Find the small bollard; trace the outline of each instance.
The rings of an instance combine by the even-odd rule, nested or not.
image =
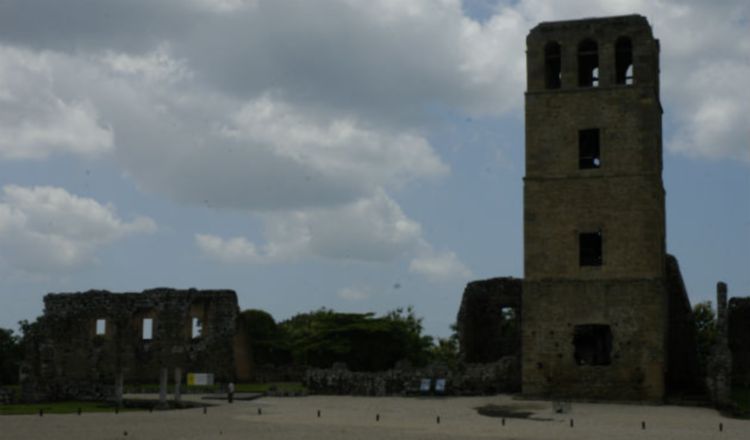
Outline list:
[[[505,426],[506,423],[506,419],[504,418],[502,418],[501,423],[502,426]]]
[[[260,415],[262,415],[262,409],[260,408],[257,409],[257,414]]]
[[[123,434],[123,436],[128,436],[128,432],[126,431],[124,431]]]
[[[573,428],[574,426],[574,420],[572,419],[570,419],[570,427]]]
[[[380,419],[380,415],[378,414],[376,414],[376,421],[379,421]]]
[[[119,414],[119,406],[116,405],[114,409],[115,413],[115,414]]]
[[[82,411],[81,407],[78,407],[77,410],[77,415],[79,415],[80,416],[82,412]]]
[[[723,432],[723,423],[719,423],[719,431],[722,432]]]
[[[642,421],[641,427],[642,425],[642,430],[645,430],[646,428],[646,422],[644,421]]]
[[[152,413],[153,411],[153,406],[150,406],[149,409],[149,413]]]
[[[321,411],[319,410],[317,410],[317,417],[320,418],[321,416]]]
[[[207,414],[207,406],[204,406],[203,409],[203,413],[204,415]]]
[[[40,407],[39,412],[39,417],[42,417],[44,414],[43,408],[42,410]]]
[[[436,421],[437,424],[440,424],[440,416],[437,416]]]

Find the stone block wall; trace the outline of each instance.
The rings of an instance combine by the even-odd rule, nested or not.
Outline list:
[[[669,312],[669,322],[667,346],[668,359],[667,372],[667,393],[671,395],[693,395],[702,393],[704,386],[699,374],[696,330],[690,301],[686,290],[677,259],[671,255],[667,255],[666,264],[666,276]]]
[[[25,361],[22,370],[22,388],[25,400],[90,399],[111,398],[114,394],[116,377],[121,373],[126,383],[158,383],[161,368],[181,368],[184,374],[192,372],[213,373],[217,381],[233,380],[235,370],[234,346],[235,323],[238,312],[237,297],[233,290],[180,290],[161,288],[137,293],[113,293],[106,291],[90,291],[82,293],[50,294],[44,297],[45,313],[36,323],[32,336],[27,340]],[[200,321],[200,335],[194,338],[193,319]],[[151,321],[151,336],[144,328],[144,319]]]
[[[732,356],[732,382],[734,386],[750,387],[750,297],[734,297],[729,300],[728,313],[728,341]]]
[[[508,277],[506,278],[495,278],[470,282],[465,288],[457,318],[457,331],[461,356],[464,361],[470,363],[494,362],[505,356],[520,356],[521,335],[520,330],[522,315],[521,307],[522,279]]]
[[[617,400],[661,400],[664,390],[666,330],[667,320],[644,319],[644,316],[666,316],[667,304],[662,280],[636,280],[594,281],[582,281],[524,282],[523,356],[522,367],[524,394],[538,396]],[[612,333],[608,352],[609,362],[598,365],[577,362],[575,342],[576,326],[593,325],[607,326]],[[533,307],[526,306],[533,302]]]

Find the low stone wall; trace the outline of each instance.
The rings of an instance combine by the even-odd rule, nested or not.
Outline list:
[[[284,382],[299,382],[303,381],[307,369],[305,366],[293,365],[282,365],[278,366],[269,364],[267,365],[259,365],[254,368],[251,375],[251,381],[261,383]]]
[[[517,357],[505,357],[496,362],[483,364],[464,364],[452,370],[444,366],[436,365],[425,368],[400,368],[379,372],[354,372],[344,368],[320,369],[310,369],[306,371],[304,383],[312,394],[377,396],[400,395],[419,395],[421,379],[432,379],[431,393],[434,393],[435,379],[446,379],[445,395],[478,395],[520,391],[520,365]]]

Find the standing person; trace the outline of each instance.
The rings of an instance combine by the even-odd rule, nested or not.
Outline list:
[[[229,403],[233,403],[233,397],[235,389],[235,386],[233,382],[230,382],[228,385],[228,401]]]

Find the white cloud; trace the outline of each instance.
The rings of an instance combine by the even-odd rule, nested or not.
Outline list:
[[[266,223],[265,244],[257,245],[244,237],[223,238],[209,234],[197,234],[195,238],[196,245],[206,257],[225,263],[243,264],[276,263],[315,258],[371,262],[389,262],[404,258],[410,260],[409,269],[414,273],[436,282],[470,278],[471,272],[453,252],[435,252],[423,236],[421,226],[404,214],[400,207],[381,190],[371,197],[337,208],[300,211],[293,213],[276,213],[265,216]]]
[[[91,156],[113,150],[113,137],[112,128],[101,122],[99,113],[94,103],[86,97],[67,99],[61,97],[54,91],[55,73],[53,66],[52,55],[31,53],[27,51],[0,46],[0,159],[44,159],[53,154],[68,153]]]
[[[149,82],[157,83],[162,82],[171,83],[186,79],[192,78],[192,72],[187,68],[185,60],[176,60],[171,56],[168,44],[162,44],[151,52],[143,55],[135,55],[119,52],[109,51],[99,58],[113,72],[125,75],[132,75],[141,76]]]
[[[689,112],[679,112],[676,116],[680,129],[675,136],[666,143],[670,150],[694,157],[725,158],[740,159],[750,164],[750,90],[744,84],[750,76],[750,61],[745,66],[731,63],[701,66],[690,73],[686,80],[692,87],[686,90],[678,98],[682,105],[693,110]]]
[[[209,234],[196,234],[196,244],[206,255],[223,262],[246,263],[276,262],[291,261],[301,258],[319,257],[341,260],[374,261],[379,262],[390,261],[414,251],[422,241],[420,225],[406,216],[395,201],[389,198],[382,190],[371,197],[358,200],[350,204],[338,207],[269,214],[264,216],[266,225],[265,245],[259,246],[242,237],[225,239]]]
[[[9,185],[4,186],[0,203],[0,257],[9,265],[26,272],[37,273],[72,269],[92,261],[97,250],[128,235],[150,233],[156,230],[156,224],[149,218],[139,217],[130,222],[125,222],[118,218],[112,205],[103,205],[92,199],[75,196],[60,188],[44,186],[38,187],[25,187]]]
[[[362,301],[367,299],[371,296],[370,293],[363,289],[347,287],[341,289],[337,292],[337,296],[341,299],[348,301]]]
[[[267,149],[270,153],[308,168],[314,175],[328,175],[348,186],[363,186],[368,193],[379,186],[394,185],[416,178],[440,176],[447,173],[448,168],[435,154],[426,140],[422,136],[405,133],[388,133],[365,128],[353,118],[316,118],[313,112],[306,113],[301,109],[269,96],[263,96],[244,105],[240,111],[232,115],[230,123],[220,129],[222,134],[237,141],[246,143],[247,148]]]
[[[463,280],[468,281],[472,275],[471,271],[460,261],[455,253],[451,252],[435,252],[429,249],[427,252],[415,258],[410,262],[409,269],[412,272],[423,276],[435,282],[454,280]]]
[[[230,13],[235,12],[244,8],[257,7],[259,0],[189,0],[193,5],[195,7],[199,9],[216,13]]]
[[[662,90],[668,122],[675,124],[676,135],[665,144],[673,151],[700,157],[748,158],[747,130],[748,98],[743,78],[750,65],[750,42],[747,38],[750,4],[741,0],[710,2],[695,0],[671,1],[623,0],[544,0],[496,1],[495,15],[481,22],[467,18],[459,0],[408,0],[247,1],[241,0],[133,1],[126,7],[71,1],[60,7],[58,0],[10,1],[0,22],[0,39],[59,54],[74,46],[77,52],[66,55],[85,65],[87,55],[104,53],[113,71],[84,76],[72,97],[55,90],[51,94],[86,117],[86,130],[69,130],[65,133],[94,133],[78,146],[86,151],[108,150],[107,133],[118,132],[118,154],[144,187],[152,187],[177,198],[188,199],[194,187],[181,194],[177,188],[186,183],[177,175],[156,176],[143,164],[171,149],[163,145],[216,144],[217,140],[205,135],[211,128],[242,117],[242,108],[252,109],[270,95],[324,133],[332,134],[333,123],[351,122],[356,129],[383,139],[405,140],[406,135],[421,140],[414,127],[423,127],[428,113],[424,109],[445,108],[461,112],[495,115],[518,114],[522,109],[525,61],[524,39],[529,29],[541,21],[621,14],[646,14],[662,44]],[[170,89],[155,85],[153,79],[178,73],[194,75],[194,80],[182,88]],[[153,81],[112,83],[111,73],[137,72]],[[145,134],[133,135],[133,126],[147,118],[132,111],[156,117],[167,129],[152,121]],[[253,197],[226,202],[269,207],[271,202]],[[364,194],[355,191],[333,197],[336,203],[350,201]],[[116,102],[126,94],[123,109],[104,109],[103,101]],[[65,136],[56,144],[55,151],[74,148]],[[61,8],[78,20],[53,20]],[[47,77],[57,79],[64,73],[44,67]],[[4,66],[16,62],[6,51],[1,58]],[[279,158],[252,158],[264,166]],[[211,150],[212,155],[229,148],[225,142]],[[14,104],[12,114],[23,115],[22,105]],[[714,80],[716,73],[726,72],[730,79]],[[43,124],[28,116],[35,131]],[[37,115],[40,108],[60,108],[42,104],[30,115]],[[330,190],[333,180],[315,189]],[[202,156],[196,153],[188,162],[200,162]],[[22,73],[36,65],[27,60]],[[12,89],[0,87],[0,97]],[[721,128],[714,125],[718,111]],[[695,86],[709,80],[709,87]],[[76,74],[87,69],[68,69]],[[150,157],[137,153],[151,150]],[[130,147],[132,141],[144,147]],[[238,177],[229,175],[232,185]],[[288,191],[300,190],[295,184]]]
[[[261,262],[265,259],[258,251],[255,245],[247,240],[243,237],[236,237],[228,239],[223,239],[217,236],[208,234],[196,234],[195,239],[196,244],[201,251],[207,256],[216,260],[228,263],[256,263]]]
[[[134,1],[111,22],[112,11],[91,2],[9,2],[11,13],[0,18],[0,159],[44,158],[61,152],[90,156],[108,152],[141,189],[184,203],[242,210],[259,215],[267,225],[261,245],[248,238],[201,234],[194,238],[203,252],[223,261],[261,262],[316,258],[388,261],[402,257],[412,259],[412,271],[430,276],[461,276],[469,271],[449,252],[420,254],[428,244],[418,223],[406,217],[391,195],[410,182],[445,176],[449,170],[428,141],[434,112],[516,117],[521,114],[525,77],[525,35],[540,21],[615,14],[642,13],[648,17],[662,43],[662,97],[675,135],[665,143],[670,150],[698,157],[749,159],[750,96],[744,80],[750,75],[747,2],[653,1],[640,0],[500,1],[493,16],[481,22],[465,17],[459,0],[412,0],[244,1],[240,0]],[[60,8],[80,21],[51,20]]]

